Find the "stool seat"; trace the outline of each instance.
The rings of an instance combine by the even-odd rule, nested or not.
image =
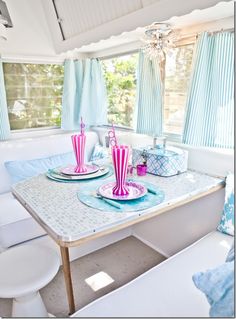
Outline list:
[[[60,265],[60,262],[57,253],[53,250],[46,247],[34,245],[24,245],[12,248],[0,254],[0,297],[5,298],[19,297],[30,294],[34,291],[36,292],[48,284],[54,277],[57,273]]]

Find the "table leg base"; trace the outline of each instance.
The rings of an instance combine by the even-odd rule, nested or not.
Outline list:
[[[69,251],[68,247],[60,247],[62,260],[62,264],[65,282],[69,307],[70,314],[73,314],[75,311],[75,307],[73,290],[70,265],[69,255]]]

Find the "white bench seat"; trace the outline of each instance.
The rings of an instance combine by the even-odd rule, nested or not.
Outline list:
[[[1,205],[0,214],[0,241],[2,249],[10,247],[19,243],[23,242],[45,235],[45,231],[43,229],[29,214],[24,208],[13,196],[10,192],[4,194],[0,194],[0,201]]]
[[[195,243],[148,271],[129,283],[118,289],[98,299],[75,313],[72,317],[209,317],[209,305],[205,296],[194,285],[192,279],[192,275],[197,272],[216,267],[224,262],[232,242],[234,238],[216,231],[207,235]]]

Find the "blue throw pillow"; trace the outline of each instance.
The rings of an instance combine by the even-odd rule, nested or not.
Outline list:
[[[214,269],[204,272],[200,272],[193,275],[193,281],[196,287],[202,291],[205,294],[210,305],[210,317],[234,317],[234,261],[228,262]]]
[[[229,174],[226,179],[225,198],[225,200],[224,207],[222,215],[221,220],[217,228],[218,230],[222,232],[233,236],[234,234],[234,176],[233,174]]]
[[[226,260],[226,262],[229,262],[234,261],[234,241],[228,253]]]
[[[97,143],[94,147],[93,152],[91,156],[90,161],[92,162],[102,159],[107,158],[109,157],[108,150],[101,145]]]
[[[30,160],[9,161],[4,163],[5,166],[10,176],[12,183],[15,183],[20,181],[34,176],[47,171],[48,169],[53,168],[64,165],[72,164],[75,163],[75,157],[73,152],[68,152],[70,153],[65,153],[51,156],[46,158],[42,158]]]

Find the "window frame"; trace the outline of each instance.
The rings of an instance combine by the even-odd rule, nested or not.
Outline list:
[[[63,65],[65,57],[59,57],[55,58],[47,57],[43,58],[41,57],[2,57],[2,63],[9,63],[42,64],[48,64]],[[49,126],[45,127],[34,128],[20,129],[15,129],[10,131],[13,135],[17,134],[17,135],[30,133],[30,135],[35,132],[36,134],[41,132],[43,133],[47,131],[62,131],[60,126]],[[113,58],[125,56],[125,55],[134,54],[139,52],[140,48],[136,48],[131,50],[104,56],[99,57],[100,61],[108,60]],[[182,136],[181,134],[170,133],[163,131],[163,135],[169,140],[177,143],[181,142]],[[186,45],[191,44],[196,42],[196,36],[182,40],[177,43],[177,47]],[[130,132],[134,132],[134,127],[128,127],[120,125],[115,125],[116,128],[120,130]],[[100,126],[95,126],[98,127],[110,128],[113,127],[109,124],[105,124]],[[94,125],[90,128],[95,127]]]
[[[49,64],[60,65],[64,66],[64,59],[59,58],[54,60],[51,59],[46,57],[45,59],[35,58],[30,57],[30,58],[25,57],[17,58],[6,57],[2,57],[1,60],[2,63],[17,64],[38,64],[42,65],[42,64],[46,65]],[[11,134],[15,135],[15,134],[19,135],[17,134],[27,135],[27,133],[31,133],[36,132],[36,134],[42,132],[50,131],[54,130],[61,131],[61,126],[55,126],[57,125],[53,126],[37,127],[33,128],[15,129],[10,129]]]
[[[139,53],[139,49],[136,49],[125,52],[120,53],[118,53],[111,55],[99,58],[101,62],[102,61],[111,60],[111,59],[118,58],[124,56],[135,54],[137,54]],[[113,125],[113,127],[114,127],[122,131],[133,132],[134,132],[134,127],[125,126],[121,125]],[[101,126],[105,128],[110,128],[112,127],[112,124],[105,124]]]
[[[163,135],[169,140],[173,142],[180,143],[182,143],[182,134],[174,133],[163,131]],[[177,42],[176,47],[176,48],[193,44],[193,46],[196,42],[196,36],[185,39],[181,39]],[[165,93],[165,89],[164,87],[163,98],[163,112],[164,110],[164,105]],[[163,73],[164,75],[163,80],[165,84],[165,72],[163,72],[164,70],[162,70]],[[163,127],[164,125],[164,117],[163,119]],[[164,65],[166,66],[166,59]],[[193,54],[194,56],[194,52],[193,50]],[[182,130],[183,132],[183,128],[182,126]]]
[[[173,142],[180,143],[182,142],[182,134],[174,133],[163,131],[163,136],[165,136],[168,140]],[[103,57],[100,58],[101,61],[107,60],[131,54],[138,53],[139,49],[129,51],[115,54]],[[181,39],[177,42],[176,47],[187,46],[185,45],[195,44],[196,42],[196,36],[193,36],[185,39]],[[116,128],[125,131],[130,132],[134,132],[134,128],[132,127],[127,127],[120,125],[115,125]],[[162,74],[164,74],[163,79],[163,84],[165,81],[165,74],[165,70],[161,70]],[[106,125],[102,125],[102,127],[107,128],[111,128],[112,126],[108,124]],[[165,89],[164,87],[163,98],[163,112],[164,110],[164,101]],[[163,119],[163,125],[164,123],[164,117]],[[164,65],[165,67],[165,62]]]

